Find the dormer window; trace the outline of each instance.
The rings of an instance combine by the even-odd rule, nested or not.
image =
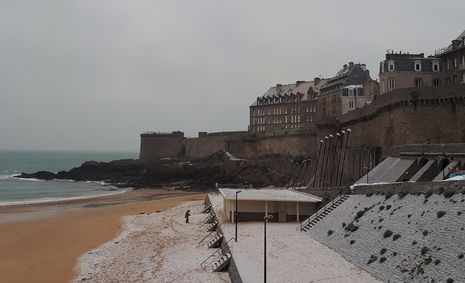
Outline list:
[[[437,62],[433,62],[433,71],[435,72],[439,72],[439,63]]]
[[[415,61],[414,64],[414,70],[417,72],[421,71],[421,61]]]
[[[394,61],[389,61],[388,64],[388,71],[391,72],[395,70],[395,68]]]

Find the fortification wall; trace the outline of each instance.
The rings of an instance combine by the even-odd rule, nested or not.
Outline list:
[[[414,89],[403,89],[380,96],[370,105],[342,116],[339,122],[338,128],[352,128],[351,143],[353,147],[362,146],[381,147],[382,157],[388,156],[391,146],[407,144],[423,144],[460,143],[465,141],[465,86],[455,86],[457,87],[443,88],[434,87]]]
[[[310,236],[337,252],[349,261],[360,267],[384,282],[465,282],[465,271],[462,267],[465,263],[465,247],[463,243],[465,239],[465,212],[465,195],[458,193],[441,195],[437,194],[393,196],[375,195],[369,197],[364,195],[353,195],[321,220],[308,232]]]
[[[140,152],[139,159],[145,161],[162,158],[175,157],[183,154],[184,148],[185,139],[183,133],[173,133],[169,134],[167,133],[163,134],[155,133],[145,133],[140,135],[141,137]]]
[[[389,155],[391,147],[404,144],[453,143],[465,143],[465,84],[451,87],[432,87],[401,89],[376,97],[372,104],[343,115],[338,119],[331,117],[324,117],[319,121],[317,130],[313,128],[306,132],[277,133],[252,135],[246,132],[202,133],[199,137],[185,140],[185,154],[190,158],[197,158],[206,156],[218,150],[226,150],[241,158],[256,159],[274,155],[289,156],[309,156],[315,159],[318,149],[318,140],[329,134],[334,134],[343,129],[352,128],[347,161],[345,167],[354,169],[347,178],[348,182],[356,179],[362,175],[365,166]],[[145,137],[141,136],[141,158],[149,157],[153,158],[169,156],[174,156],[183,150],[182,139],[175,137]]]
[[[238,157],[249,159],[256,159],[272,155],[308,156],[316,153],[316,135],[311,133],[306,134],[297,134],[273,136],[259,136],[253,135],[247,136],[235,141],[231,142],[229,147],[231,152]]]
[[[241,131],[239,132],[231,132],[205,133],[199,133],[199,137],[195,138],[188,138],[186,141],[186,156],[191,159],[194,158],[200,158],[208,156],[220,150],[229,151],[229,143],[235,141],[240,141],[241,137],[248,134],[248,132]]]

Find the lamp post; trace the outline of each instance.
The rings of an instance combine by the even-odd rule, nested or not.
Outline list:
[[[235,242],[237,242],[237,226],[238,218],[237,220],[238,204],[238,194],[242,191],[236,191],[235,194],[235,212],[234,216],[235,228]]]
[[[293,170],[294,167],[293,166],[294,162],[295,164],[294,160],[291,160],[290,163],[290,170],[289,177],[289,181],[287,185],[286,189],[288,189],[292,180]]]
[[[351,130],[352,129],[347,129],[347,136],[344,150],[343,159],[341,165],[341,175],[339,184],[344,184],[342,183],[344,180],[344,168],[345,160],[346,156],[347,148],[349,141]]]
[[[273,215],[268,215],[264,217],[264,283],[266,283],[267,280],[265,279],[267,278],[266,275],[266,224],[268,221],[269,220],[273,218]]]
[[[316,161],[314,177],[313,176],[313,181],[312,188],[316,187],[315,186],[316,181],[317,177],[319,163],[321,152],[321,146],[322,148],[321,144],[325,142],[322,140],[320,140],[318,153]]]

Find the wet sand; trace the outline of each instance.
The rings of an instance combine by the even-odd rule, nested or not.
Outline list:
[[[13,217],[9,221],[0,224],[0,277],[2,282],[69,282],[73,277],[76,264],[79,256],[114,238],[120,232],[122,225],[121,216],[155,212],[165,210],[187,201],[204,199],[204,194],[162,190],[146,190],[92,199],[70,201],[50,204],[30,205],[0,208],[0,218]],[[54,213],[40,214],[44,210],[50,210]],[[17,220],[13,218],[19,215],[27,215]],[[35,214],[39,214],[36,218]]]

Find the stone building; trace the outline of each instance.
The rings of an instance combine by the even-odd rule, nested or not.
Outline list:
[[[423,53],[416,54],[402,53],[403,52],[395,53],[391,52],[386,54],[385,60],[380,63],[379,79],[380,89],[380,94],[384,94],[391,91],[398,89],[416,87],[421,87],[438,86],[440,83],[441,72],[440,59],[432,57],[425,58]]]
[[[365,64],[354,64],[353,62],[349,62],[349,64],[344,65],[342,69],[333,77],[327,80],[326,84],[320,88],[320,92],[317,98],[317,111],[319,116],[339,116],[348,112],[362,107],[372,100],[373,95],[377,93],[378,83],[371,78]]]
[[[316,98],[319,92],[321,86],[325,84],[326,80],[315,77],[314,81],[304,82],[306,81],[298,81],[294,84],[289,84],[285,85],[279,84],[271,88],[263,95],[257,98],[255,102],[250,107],[250,120],[249,131],[254,133],[261,132],[272,132],[289,131],[309,128],[315,123],[317,107],[316,104]]]
[[[444,74],[442,78],[442,83],[446,85],[452,85],[456,84],[465,83],[465,31],[463,31],[456,39],[452,40],[452,44],[443,49],[436,52],[436,54],[441,60],[441,64]]]

